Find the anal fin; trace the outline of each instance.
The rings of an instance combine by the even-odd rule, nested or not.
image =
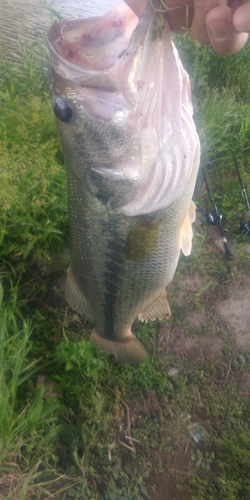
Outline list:
[[[116,341],[105,338],[99,335],[97,332],[93,331],[91,335],[90,340],[95,346],[107,353],[115,355],[116,360],[122,363],[133,363],[145,361],[147,354],[143,346],[130,331],[129,331],[127,336],[121,339],[117,339]]]
[[[162,319],[170,317],[171,315],[170,307],[166,297],[167,294],[165,289],[164,289],[155,301],[144,311],[139,314],[138,319],[143,322],[148,322],[148,320],[154,321],[156,319],[162,320]]]
[[[68,269],[65,287],[65,296],[68,303],[73,310],[75,310],[81,314],[89,315],[91,312],[91,307],[89,302],[84,296],[80,289],[78,284],[75,279],[71,265]]]

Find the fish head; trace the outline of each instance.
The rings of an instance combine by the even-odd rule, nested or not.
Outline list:
[[[192,117],[189,80],[182,66],[172,42],[167,22],[162,23],[162,17],[153,10],[149,3],[140,21],[129,7],[123,4],[101,18],[93,18],[54,24],[50,29],[47,40],[52,62],[49,79],[51,99],[62,141],[66,165],[76,175],[87,182],[92,193],[111,206],[130,216],[144,215],[168,207],[183,195],[192,175],[193,169],[197,169],[199,161],[199,143]]]
[[[137,145],[134,129],[131,125],[134,121],[134,111],[131,104],[122,93],[114,90],[112,80],[106,77],[100,78],[96,86],[86,86],[61,74],[53,65],[49,73],[50,97],[61,139],[67,171],[81,182],[87,183],[90,191],[94,197],[113,208],[117,208],[132,201],[135,195],[136,187],[133,182],[121,174],[120,165],[128,162],[130,166],[138,156]]]
[[[130,180],[126,178],[120,166],[128,163],[132,164],[138,156],[134,125],[134,107],[121,89],[121,78],[112,69],[121,58],[129,43],[133,31],[139,19],[126,5],[119,7],[103,18],[98,18],[56,23],[50,29],[47,39],[47,44],[51,54],[51,65],[49,73],[49,85],[51,101],[62,142],[66,166],[78,178],[87,182],[92,193],[114,208],[132,200],[135,187]]]

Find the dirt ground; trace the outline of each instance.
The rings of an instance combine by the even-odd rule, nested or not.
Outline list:
[[[224,341],[221,335],[216,332],[225,331],[227,337],[233,339],[234,344],[240,353],[245,353],[250,350],[250,270],[241,268],[241,258],[236,256],[230,264],[231,274],[231,280],[222,286],[217,278],[209,286],[205,293],[206,310],[190,310],[187,295],[190,299],[202,289],[206,289],[206,281],[197,271],[183,278],[175,277],[173,285],[175,288],[172,294],[170,288],[170,303],[175,301],[181,316],[180,326],[171,331],[166,324],[162,326],[159,335],[158,342],[164,354],[181,354],[191,363],[198,363],[207,359],[215,359],[223,363],[223,353]],[[189,452],[197,446],[191,437],[171,454],[171,461],[163,465],[163,472],[149,475],[148,486],[149,495],[151,500],[191,500],[192,496],[180,491],[178,486],[179,478],[183,480],[192,466]],[[216,231],[211,241],[211,245],[218,254],[223,251],[221,241],[217,239]],[[242,383],[244,394],[250,394],[250,376],[246,376]],[[191,329],[198,332],[202,329],[202,335],[188,335],[185,331]],[[242,248],[243,253],[250,253],[250,245],[247,241]],[[211,333],[211,324],[215,326]]]
[[[178,319],[174,324],[174,328],[169,326],[168,321],[162,322],[156,340],[156,347],[160,347],[162,356],[172,355],[175,360],[175,355],[182,356],[190,365],[198,364],[206,360],[215,360],[220,363],[224,363],[224,352],[225,338],[231,339],[240,353],[250,351],[250,272],[244,263],[243,267],[241,257],[236,253],[232,262],[227,264],[229,277],[228,281],[216,275],[217,264],[216,259],[218,255],[218,268],[224,260],[224,250],[216,229],[211,229],[210,251],[214,252],[215,258],[215,275],[212,280],[208,272],[201,272],[193,266],[188,267],[184,262],[184,272],[175,275],[174,279],[168,290],[168,297],[170,305]],[[191,493],[184,492],[179,486],[195,472],[191,457],[199,448],[201,443],[197,445],[187,430],[187,422],[178,422],[179,436],[176,436],[176,430],[170,420],[164,423],[166,436],[173,445],[169,457],[161,466],[161,470],[156,473],[153,466],[149,468],[149,475],[146,485],[150,500],[192,500]],[[149,414],[153,415],[157,410],[158,403],[153,393],[146,400],[141,393],[136,393],[127,402],[130,409],[131,429],[136,428],[139,420]],[[242,380],[243,393],[250,396],[250,374]],[[250,254],[250,243],[246,242],[242,248],[243,253]],[[64,286],[64,279],[61,275],[56,288],[63,290]],[[202,408],[200,414],[192,415],[197,422],[202,422]],[[65,304],[64,294],[62,290],[61,301]],[[200,300],[197,307],[193,307],[195,301]],[[152,455],[157,454],[157,450],[153,450]],[[233,241],[231,249],[234,255]]]
[[[225,360],[224,356],[225,338],[231,340],[238,351],[243,355],[250,350],[250,272],[245,261],[242,265],[242,258],[236,251],[233,261],[227,264],[229,278],[216,273],[218,255],[218,269],[224,258],[220,240],[215,229],[209,244],[211,250],[215,256],[214,262],[215,272],[210,274],[207,270],[202,269],[204,256],[202,256],[200,269],[185,261],[182,273],[176,274],[168,292],[168,297],[172,313],[175,317],[174,327],[170,327],[168,321],[163,321],[159,328],[158,334],[156,338],[156,347],[160,347],[161,356],[172,356],[175,371],[174,360],[180,355],[188,363],[193,366],[207,360],[214,360],[223,364]],[[195,442],[188,429],[185,414],[182,421],[176,423],[173,418],[161,424],[161,428],[169,440],[171,451],[160,467],[154,467],[154,454],[159,454],[157,448],[152,450],[151,465],[149,469],[149,475],[146,485],[150,500],[192,500],[192,494],[183,491],[180,486],[195,473],[191,455],[203,445]],[[157,412],[158,402],[154,394],[149,395],[146,400],[142,393],[136,393],[127,401],[130,410],[131,430],[137,426],[138,420],[149,414],[153,415]],[[53,284],[55,307],[65,307],[64,290],[64,278],[61,271]],[[241,382],[242,394],[250,396],[250,375],[243,373]],[[192,415],[192,421],[202,423],[202,404],[198,413]],[[247,240],[242,247],[241,253],[250,254],[250,244]],[[42,268],[41,273],[45,273],[45,278],[47,281],[47,270]],[[233,255],[234,253],[233,242],[231,242]]]

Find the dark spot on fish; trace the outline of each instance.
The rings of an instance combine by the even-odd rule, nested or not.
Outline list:
[[[106,205],[107,205],[109,200],[109,196],[108,193],[103,192],[100,190],[99,189],[96,193],[96,198],[102,203]]]
[[[70,60],[74,58],[74,52],[72,48],[71,48],[69,44],[65,44],[63,48],[63,54],[65,58],[65,59]]]
[[[110,21],[110,25],[113,27],[118,27],[122,26],[123,22],[122,20],[115,20],[111,22]]]
[[[105,296],[105,332],[107,332],[109,339],[115,341],[116,339],[116,334],[115,329],[116,319],[115,310],[116,312],[117,297],[119,289],[119,281],[118,277],[123,263],[121,249],[122,251],[122,246],[120,241],[113,238],[108,244],[110,257],[105,274],[105,285],[107,292]]]
[[[138,90],[142,89],[142,88],[144,84],[145,83],[141,80],[138,80],[137,79],[136,84]]]
[[[126,53],[126,49],[124,49],[118,56],[118,58],[122,58],[125,53]]]
[[[55,102],[53,107],[54,111],[55,114],[58,119],[63,122],[70,122],[72,118],[73,114],[72,108],[71,107],[66,100],[59,98],[57,98]]]
[[[82,35],[81,38],[81,45],[85,45],[83,44],[88,43],[92,41],[92,37],[90,33],[86,33]]]

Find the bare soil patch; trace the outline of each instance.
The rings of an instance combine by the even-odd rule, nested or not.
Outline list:
[[[217,278],[213,279],[204,276],[195,271],[174,279],[173,292],[170,286],[169,298],[170,304],[174,302],[177,309],[176,315],[181,319],[175,323],[173,328],[166,322],[161,327],[156,341],[157,347],[161,348],[162,355],[176,354],[181,356],[193,365],[206,360],[217,360],[225,366],[225,358],[224,349],[227,339],[231,339],[239,353],[250,352],[250,269],[241,266],[241,258],[236,256],[229,268],[231,279],[226,283]],[[171,460],[164,464],[164,472],[157,474],[152,472],[149,477],[148,486],[150,500],[192,500],[192,495],[181,491],[180,484],[188,478],[193,466],[190,456],[190,448],[197,451],[197,447],[207,449],[203,443],[196,444],[192,439],[187,443],[186,435],[182,444],[181,440],[171,455]],[[250,396],[250,376],[247,372],[239,370],[233,378],[244,398]],[[216,236],[210,244],[219,255],[223,250],[223,244]],[[228,374],[222,379],[215,380],[217,384],[225,385],[231,376],[229,364]],[[250,244],[246,243],[243,248],[243,254],[248,254],[250,250]]]
[[[243,286],[240,287],[234,286],[232,290],[232,296],[228,299],[221,302],[217,305],[217,310],[220,317],[225,324],[229,332],[234,338],[236,345],[239,350],[243,350],[250,351],[250,280],[245,280]]]

